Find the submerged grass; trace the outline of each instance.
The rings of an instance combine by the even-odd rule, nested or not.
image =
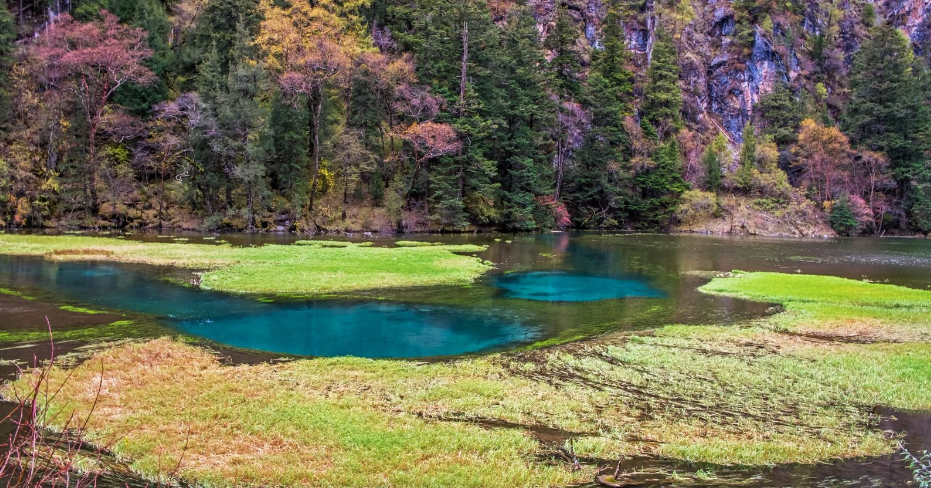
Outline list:
[[[150,477],[162,466],[172,466],[188,445],[180,475],[191,484],[211,486],[246,485],[302,486],[554,486],[591,480],[593,467],[574,472],[551,456],[558,441],[537,442],[529,433],[545,427],[575,438],[575,452],[582,457],[607,459],[646,454],[710,466],[749,466],[822,462],[834,459],[891,453],[896,443],[877,430],[873,406],[931,410],[931,344],[923,339],[929,323],[919,313],[931,304],[931,295],[906,289],[820,277],[768,274],[744,274],[714,281],[705,287],[714,293],[734,294],[784,305],[786,312],[740,326],[669,326],[548,348],[439,363],[342,358],[301,360],[277,365],[225,366],[204,349],[167,339],[126,345],[101,353],[75,370],[51,408],[67,419],[75,410],[79,417],[98,402],[89,427],[100,444],[119,438],[115,449]],[[853,322],[871,338],[869,344],[826,335],[838,319]],[[52,391],[71,373],[56,369]],[[477,423],[525,426],[521,429],[482,428]],[[11,387],[29,389],[29,376]],[[804,328],[821,333],[817,338],[797,332]],[[846,294],[830,290],[831,285],[854,291]],[[103,384],[99,400],[95,396],[97,384]]]
[[[257,247],[233,247],[229,245],[174,243],[147,243],[107,238],[76,236],[33,236],[0,234],[0,254],[43,256],[47,259],[64,260],[87,260],[174,266],[205,271],[200,273],[200,285],[203,289],[240,293],[305,295],[315,295],[381,288],[469,284],[491,267],[477,258],[458,254],[480,252],[484,247],[470,245],[388,248],[380,248],[344,242],[316,241],[303,241],[294,246],[268,245]]]
[[[153,337],[152,333],[153,327],[149,325],[140,324],[133,320],[118,320],[111,323],[57,331],[55,333],[55,341],[61,341],[80,340],[95,341],[111,339],[119,339]],[[49,334],[47,329],[38,328],[34,330],[0,330],[0,343],[6,344],[29,343],[43,342],[48,340]]]

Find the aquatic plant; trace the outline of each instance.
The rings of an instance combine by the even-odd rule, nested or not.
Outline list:
[[[917,454],[912,453],[900,442],[900,449],[904,460],[912,471],[914,480],[918,488],[931,488],[931,454],[927,450]]]

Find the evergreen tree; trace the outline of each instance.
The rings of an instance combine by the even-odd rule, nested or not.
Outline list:
[[[712,142],[706,149],[702,159],[705,172],[705,181],[706,187],[709,191],[717,193],[720,189],[723,175],[723,168],[728,150],[726,140],[723,134],[719,133]]]
[[[414,53],[420,79],[429,81],[432,93],[439,95],[446,101],[447,111],[440,114],[437,120],[452,124],[462,141],[462,149],[456,155],[448,155],[431,162],[428,175],[412,187],[415,194],[430,200],[434,223],[440,228],[461,228],[469,221],[479,224],[494,225],[501,221],[500,209],[495,205],[500,185],[495,161],[489,156],[494,146],[494,130],[500,122],[489,110],[497,105],[490,101],[498,96],[499,78],[496,65],[503,54],[499,27],[494,24],[487,4],[483,1],[426,0],[413,6],[393,5],[388,9],[390,23],[396,27],[393,31],[400,45]]]
[[[679,83],[679,70],[676,50],[671,38],[664,31],[659,30],[656,34],[650,66],[647,72],[647,83],[644,89],[644,97],[643,106],[644,118],[657,132],[662,140],[668,135],[677,132],[682,125],[681,115],[682,99]]]
[[[273,140],[264,135],[265,110],[259,103],[264,81],[264,72],[261,66],[251,61],[256,55],[251,36],[243,23],[237,24],[235,41],[230,57],[231,64],[225,91],[216,102],[217,121],[223,134],[221,141],[216,145],[228,161],[227,172],[243,186],[245,201],[244,215],[249,229],[256,228],[256,207],[261,204],[266,192],[266,169],[265,165],[269,150],[266,144]]]
[[[916,229],[926,234],[931,234],[931,163],[926,162],[917,173],[910,194],[911,203],[910,208],[912,223]]]
[[[803,111],[788,85],[784,80],[780,80],[771,92],[763,96],[755,106],[755,110],[758,115],[763,134],[771,136],[774,142],[782,149],[788,148],[797,141],[797,133],[803,117]]]
[[[549,167],[544,137],[545,129],[552,125],[553,106],[546,93],[545,62],[536,29],[536,22],[530,9],[524,5],[511,10],[502,33],[501,49],[495,63],[495,91],[488,102],[489,114],[499,125],[489,156],[498,163],[498,173],[501,183],[498,200],[503,216],[503,225],[516,230],[531,230],[537,228],[538,222],[534,214],[540,210],[535,201],[536,196],[552,191],[545,184]]]
[[[829,222],[833,230],[839,234],[849,236],[858,230],[859,224],[851,208],[848,197],[845,195],[838,200],[834,202]]]
[[[745,191],[751,190],[754,173],[756,169],[757,149],[757,136],[754,128],[749,121],[744,126],[742,133],[743,143],[739,155],[739,166],[734,176],[738,187]]]
[[[572,20],[567,7],[561,5],[557,8],[555,25],[553,30],[545,40],[544,47],[551,52],[552,58],[548,64],[553,78],[553,88],[555,93],[560,96],[572,99],[578,97],[581,91],[581,84],[577,78],[582,71],[576,47],[576,42],[579,36],[577,28]]]
[[[11,83],[9,75],[15,61],[13,54],[15,46],[16,34],[16,27],[12,16],[7,7],[6,2],[0,2],[0,137],[8,129],[8,125],[11,114],[10,98],[12,94],[10,90]]]
[[[660,145],[653,157],[655,167],[640,172],[636,178],[636,184],[640,191],[640,198],[632,203],[635,211],[638,226],[645,228],[661,228],[667,226],[678,205],[680,197],[689,187],[682,177],[682,164],[678,143],[675,138],[671,138],[665,143]]]
[[[271,140],[271,152],[269,156],[270,183],[275,191],[284,200],[283,205],[289,215],[289,219],[292,223],[303,216],[302,209],[309,203],[310,179],[309,171],[310,163],[305,146],[308,138],[306,129],[308,114],[304,103],[296,107],[286,102],[280,92],[275,92],[271,104],[269,119],[269,129]]]
[[[850,78],[851,99],[843,118],[843,127],[855,145],[886,154],[890,162],[890,168],[905,198],[909,198],[908,192],[925,159],[925,153],[929,148],[928,130],[931,117],[918,83],[914,66],[916,62],[909,42],[901,32],[889,25],[881,25],[871,30],[871,34],[854,57]]]
[[[592,116],[592,127],[579,151],[577,162],[568,175],[564,199],[569,206],[571,214],[576,217],[576,224],[582,226],[597,225],[607,227],[618,225],[630,217],[622,203],[633,198],[632,170],[629,163],[629,139],[624,129],[624,119],[632,113],[631,105],[633,77],[627,67],[628,57],[619,6],[611,5],[607,13],[602,34],[602,49],[593,51],[591,72],[584,93],[584,101]]]
[[[197,67],[215,46],[219,65],[224,74],[229,72],[231,54],[235,44],[238,25],[242,24],[250,35],[255,35],[262,18],[258,0],[207,0],[202,11],[197,15],[195,27],[190,33],[191,38],[182,42],[179,48],[177,68],[182,76],[178,81],[183,86],[187,84],[186,74],[197,71]]]

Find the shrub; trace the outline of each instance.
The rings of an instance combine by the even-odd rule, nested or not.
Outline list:
[[[839,234],[850,235],[858,230],[859,226],[859,222],[851,207],[849,198],[845,195],[840,199],[834,202],[831,207],[830,226]]]
[[[678,221],[683,224],[689,226],[703,219],[709,218],[713,216],[718,208],[715,194],[713,193],[700,190],[690,190],[682,194],[680,203],[676,210],[675,215]]]

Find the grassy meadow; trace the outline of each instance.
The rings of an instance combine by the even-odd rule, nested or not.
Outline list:
[[[178,267],[197,270],[198,284],[203,289],[236,293],[273,294],[308,296],[382,288],[468,284],[490,269],[490,265],[475,257],[462,254],[481,252],[484,247],[472,245],[438,246],[408,246],[393,248],[372,247],[369,243],[357,243],[325,241],[300,241],[295,245],[266,245],[258,247],[234,247],[227,244],[194,244],[183,242],[150,243],[112,238],[77,236],[40,236],[0,234],[0,255],[42,256],[46,259],[66,261],[90,260]]]
[[[827,277],[765,273],[736,273],[716,278],[701,289],[706,292],[781,304],[784,312],[734,326],[659,325],[653,330],[625,333],[550,347],[437,363],[340,358],[299,360],[288,363],[228,366],[206,349],[167,338],[126,344],[98,353],[74,370],[54,369],[50,389],[61,393],[46,406],[55,419],[90,416],[88,428],[94,442],[110,445],[139,472],[155,480],[183,456],[178,475],[189,483],[204,486],[354,486],[427,487],[440,486],[525,487],[560,486],[591,481],[597,461],[647,455],[702,466],[695,476],[705,476],[717,469],[825,462],[835,459],[889,454],[896,444],[877,430],[873,406],[931,411],[931,348],[927,334],[931,292]],[[571,471],[560,453],[570,437],[575,454],[583,460],[581,469]],[[5,390],[8,398],[27,390],[34,377],[26,376]],[[536,434],[542,427],[558,434],[557,439]]]

